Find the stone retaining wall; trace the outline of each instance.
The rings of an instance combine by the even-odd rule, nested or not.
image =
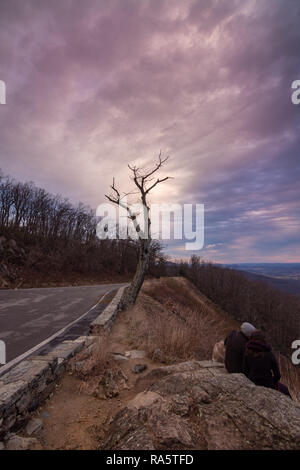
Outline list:
[[[109,334],[113,323],[118,312],[119,305],[124,289],[128,286],[124,286],[119,289],[117,293],[113,299],[110,303],[104,310],[91,324],[90,330],[90,334],[95,335],[99,335],[103,332],[107,332]]]
[[[67,340],[62,342],[45,355],[31,356],[14,366],[5,373],[2,373],[0,368],[0,441],[9,433],[24,427],[30,418],[30,413],[37,409],[50,395],[54,390],[57,382],[65,372],[68,360],[85,347],[91,345],[95,338],[93,335],[99,335],[103,330],[109,333],[118,310],[119,302],[125,286],[119,289],[117,293],[110,303],[96,319],[91,325],[89,336],[81,336],[74,340]]]
[[[64,341],[53,349],[48,354],[39,356],[33,356],[21,362],[8,371],[0,376],[0,441],[8,432],[18,430],[26,424],[30,417],[30,413],[43,403],[55,389],[56,382],[61,376],[66,369],[67,361],[78,352],[86,345],[90,344],[93,340],[93,336],[82,336],[73,341]]]

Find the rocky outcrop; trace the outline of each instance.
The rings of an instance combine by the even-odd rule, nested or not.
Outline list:
[[[103,449],[131,450],[136,449],[159,450],[222,449],[300,449],[300,406],[287,397],[274,390],[257,387],[242,374],[227,374],[222,365],[211,361],[191,361],[176,365],[158,368],[138,380],[136,385],[139,392],[114,418],[110,426],[106,441],[103,445]]]
[[[5,450],[24,450],[33,449],[35,445],[39,444],[36,438],[28,438],[20,436],[13,434],[11,434],[7,440],[5,448],[7,449]]]
[[[14,239],[8,239],[2,235],[0,235],[0,288],[6,288],[10,287],[11,283],[15,282],[19,277],[19,273],[20,267],[25,263],[26,257],[26,253],[23,247],[19,246]]]
[[[0,288],[19,288],[25,284],[29,275],[33,272],[38,272],[40,277],[40,272],[41,270],[45,271],[45,263],[47,264],[48,270],[51,270],[50,265],[53,261],[54,255],[47,253],[39,246],[30,246],[10,238],[10,239],[0,234]]]

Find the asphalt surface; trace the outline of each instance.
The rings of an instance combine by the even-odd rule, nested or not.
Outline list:
[[[7,363],[34,347],[62,329],[91,309],[106,292],[119,288],[122,284],[105,284],[107,285],[43,288],[8,290],[0,290],[0,339],[6,343],[6,359]],[[105,306],[95,307],[86,317],[71,328],[73,336],[79,336],[86,333],[90,323]],[[66,339],[69,336],[65,334]]]

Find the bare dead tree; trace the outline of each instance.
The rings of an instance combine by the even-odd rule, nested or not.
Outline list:
[[[149,266],[151,239],[151,226],[150,209],[148,200],[149,194],[157,185],[171,178],[170,177],[158,178],[154,176],[166,162],[169,158],[168,156],[163,158],[161,151],[158,157],[158,161],[151,170],[147,172],[135,166],[127,165],[132,174],[132,179],[137,189],[135,192],[125,193],[122,197],[115,185],[115,178],[113,178],[113,182],[111,186],[113,193],[105,196],[109,201],[121,207],[127,211],[128,218],[132,221],[135,230],[138,237],[139,245],[139,256],[136,271],[130,286],[125,290],[120,302],[120,308],[124,310],[134,304],[144,281]],[[124,201],[124,196],[138,194],[143,207],[144,229],[141,229],[138,219],[138,214],[132,209],[132,205]]]

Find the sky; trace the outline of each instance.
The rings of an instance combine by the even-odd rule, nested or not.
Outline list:
[[[205,204],[205,247],[195,253],[207,260],[224,263],[253,262],[300,262],[300,164],[300,107],[291,102],[291,83],[300,78],[300,2],[296,0],[46,0],[0,0],[0,79],[6,82],[6,105],[0,105],[0,166],[3,172],[21,181],[31,181],[53,193],[60,193],[76,204],[80,201],[94,208],[103,202],[113,176],[121,190],[127,191],[130,185],[128,163],[149,169],[160,151],[171,157],[162,170],[161,176],[173,176],[153,192],[153,202]],[[175,259],[186,258],[193,253],[184,249],[184,242],[177,240],[166,244],[166,252]]]

